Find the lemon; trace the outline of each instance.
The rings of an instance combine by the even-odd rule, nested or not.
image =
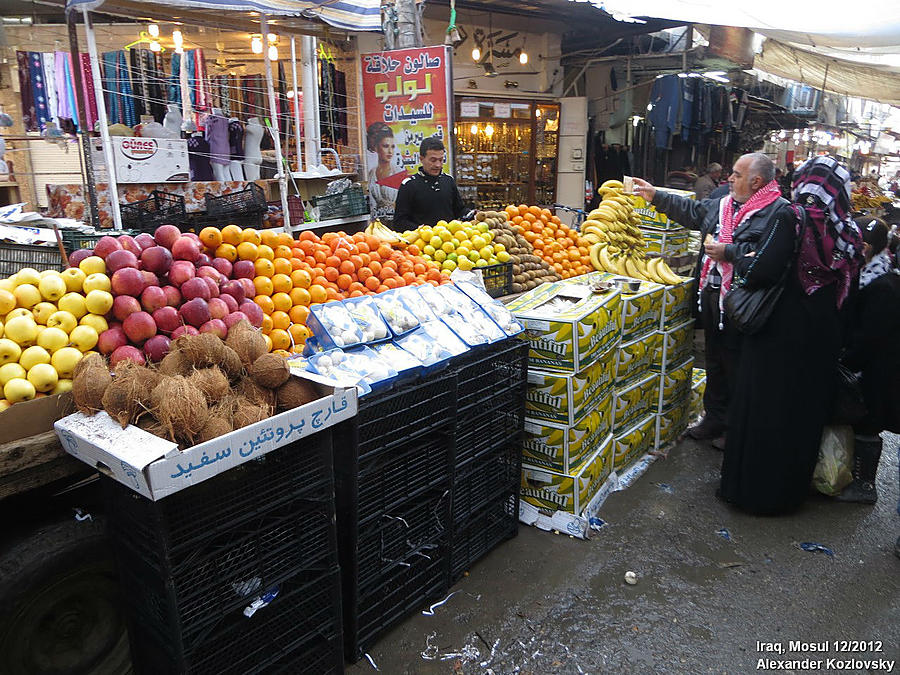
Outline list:
[[[21,352],[20,346],[12,340],[7,338],[0,338],[0,366],[10,363],[18,362]]]
[[[485,240],[481,235],[475,235],[471,240],[471,245],[473,249],[481,249],[485,247],[487,242]]]
[[[508,252],[504,251],[500,251],[496,256],[498,261],[504,263],[509,261],[511,256]]]
[[[422,238],[418,238],[414,241],[414,245],[420,249],[421,250],[425,247],[426,243]]]
[[[473,269],[474,263],[467,257],[462,256],[458,258],[457,263],[460,270],[467,271]]]
[[[59,377],[57,371],[49,364],[37,364],[28,371],[27,378],[37,391],[45,393],[54,389],[58,382]]]
[[[485,267],[489,264],[488,261],[487,261],[483,259],[479,259],[475,264],[476,267]]]
[[[480,261],[480,256],[478,250],[473,250],[468,254],[468,258],[474,263],[476,263]]]
[[[36,394],[36,390],[33,384],[26,379],[18,378],[9,381],[4,387],[3,391],[5,398],[12,404],[33,399]]]
[[[493,245],[493,249],[495,253],[499,253],[500,252],[505,251],[505,247],[503,244],[499,243],[494,243]]]
[[[446,252],[442,250],[436,250],[433,256],[433,259],[438,262],[443,262],[446,258]]]
[[[485,246],[479,250],[479,254],[482,259],[488,260],[493,257],[493,250],[489,246]]]
[[[39,364],[50,364],[51,360],[51,356],[44,347],[36,346],[32,346],[23,351],[19,359],[20,365],[28,370]]]
[[[18,316],[7,321],[4,332],[7,338],[22,346],[29,346],[35,343],[38,333],[37,325],[32,317]]]
[[[78,325],[78,320],[72,313],[65,311],[57,311],[48,318],[46,326],[51,327],[59,327],[68,334]]]
[[[432,247],[439,250],[443,243],[443,239],[439,235],[435,234],[431,238],[428,243]]]
[[[452,238],[452,234],[448,229],[443,229],[439,231],[439,236],[441,240],[445,242],[449,242]]]
[[[19,363],[10,362],[0,366],[0,390],[9,380],[16,378],[26,378],[27,372]]]
[[[446,270],[451,272],[456,269],[457,265],[453,260],[447,259],[442,264],[442,269]]]
[[[448,241],[446,241],[442,244],[441,249],[442,251],[448,254],[454,251],[455,251],[455,247],[453,246],[452,242]]]
[[[442,228],[447,228],[448,226],[448,222],[444,220],[438,220],[435,226],[435,229]]]
[[[433,248],[429,243],[422,248],[423,253],[427,256],[433,256],[436,250],[434,246]]]
[[[56,370],[61,378],[71,378],[75,367],[79,361],[83,358],[83,353],[79,350],[73,347],[63,347],[53,354],[51,358],[51,364]]]

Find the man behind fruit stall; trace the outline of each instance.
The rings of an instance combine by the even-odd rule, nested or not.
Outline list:
[[[394,212],[394,228],[398,230],[413,230],[422,225],[434,226],[440,220],[448,221],[462,217],[467,210],[464,205],[454,178],[442,172],[444,162],[445,150],[443,143],[435,137],[430,137],[423,140],[420,146],[421,165],[418,172],[402,182],[397,195]]]

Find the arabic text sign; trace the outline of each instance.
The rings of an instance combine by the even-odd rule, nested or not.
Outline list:
[[[450,131],[450,55],[448,47],[439,46],[397,50],[362,55],[361,62],[365,123],[369,153],[367,168],[370,196],[375,202],[375,216],[390,218],[393,216],[393,204],[400,181],[397,175],[405,172],[414,173],[419,163],[419,146],[425,138],[434,136],[442,140],[447,150],[446,171],[450,161],[451,140]],[[386,124],[393,135],[389,140],[384,140]],[[390,155],[391,139],[394,149]]]

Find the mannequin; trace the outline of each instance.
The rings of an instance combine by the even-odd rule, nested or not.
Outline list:
[[[141,137],[154,138],[179,138],[181,135],[173,135],[169,129],[155,121],[142,124],[136,130]]]
[[[244,131],[244,149],[245,153],[244,164],[244,172],[246,180],[258,180],[260,176],[260,167],[262,160],[260,146],[264,131],[263,127],[257,117],[253,117],[249,119]]]
[[[210,160],[215,181],[224,182],[231,180],[231,173],[229,169],[230,159],[229,128],[229,120],[224,117],[221,108],[213,108],[212,113],[207,117],[205,139],[209,142],[210,150]]]
[[[169,135],[166,137],[173,138],[180,138],[181,134],[182,116],[180,109],[177,104],[171,104],[167,104],[167,112],[165,115],[163,122],[163,126]]]
[[[242,124],[235,116],[229,119],[228,128],[228,133],[230,152],[230,162],[228,166],[228,170],[233,181],[244,181],[244,171],[242,166],[242,162],[244,158],[244,129]]]

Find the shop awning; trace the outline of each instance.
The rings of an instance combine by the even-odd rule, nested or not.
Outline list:
[[[318,20],[340,29],[355,31],[380,32],[382,28],[381,19],[381,0],[153,0],[149,5],[177,8],[179,10],[189,9],[222,12],[255,12],[273,16],[287,16]],[[116,5],[116,0],[67,0],[67,9],[86,9],[103,11],[107,7]]]

